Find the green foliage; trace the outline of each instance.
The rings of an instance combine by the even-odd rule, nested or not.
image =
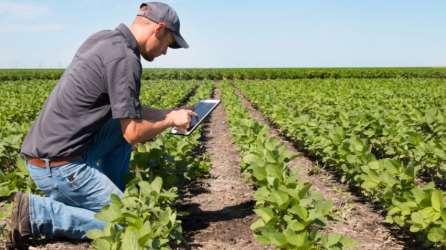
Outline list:
[[[242,158],[241,169],[250,173],[257,188],[255,193],[256,207],[255,212],[259,218],[250,226],[257,240],[261,243],[274,246],[280,249],[346,249],[354,246],[354,242],[347,237],[335,234],[324,234],[320,232],[331,217],[332,204],[324,199],[321,194],[311,191],[309,183],[299,182],[297,178],[289,172],[287,163],[296,156],[277,140],[268,136],[268,128],[253,120],[241,104],[240,100],[234,93],[234,89],[225,83],[221,85],[222,97],[229,120],[230,129],[236,143],[240,150]]]
[[[131,181],[127,186],[123,198],[112,195],[110,204],[103,208],[100,212],[96,214],[96,218],[106,222],[106,226],[101,230],[92,230],[88,232],[87,236],[93,240],[92,246],[97,249],[170,249],[169,243],[180,243],[182,239],[181,224],[177,218],[177,214],[171,207],[174,200],[177,196],[175,187],[168,190],[162,190],[163,183],[161,178],[157,177],[151,182],[143,181],[140,175]]]
[[[6,198],[18,191],[33,192],[37,191],[35,185],[33,181],[29,175],[27,168],[26,168],[24,160],[18,158],[16,165],[15,171],[4,172],[0,172],[0,198]]]
[[[446,78],[446,68],[431,68],[425,67],[423,68],[202,68],[160,69],[158,68],[154,69],[150,68],[144,69],[142,78],[146,80],[157,80],[161,79],[168,80],[205,80],[242,79],[311,79],[315,78],[319,79],[326,78],[391,78],[397,77],[408,78]],[[0,80],[31,80],[35,79],[56,80],[60,78],[63,73],[63,69],[2,69],[0,72]]]
[[[135,171],[140,173],[147,177],[152,176],[161,176],[167,187],[178,186],[184,185],[188,181],[194,179],[207,173],[209,168],[209,161],[206,155],[199,155],[195,153],[200,147],[201,128],[189,136],[179,136],[166,132],[149,142],[138,145],[137,149],[133,153],[131,161]],[[181,103],[182,97],[186,95],[193,90],[195,83],[191,82],[180,82],[175,84],[182,95],[172,93],[171,97],[160,99],[150,99],[151,94],[149,90],[145,91],[141,101],[152,106],[152,102],[156,100],[163,100],[157,103],[158,107],[165,108],[175,106]],[[201,100],[209,97],[213,88],[211,83],[201,83],[187,104],[192,105]],[[190,84],[183,87],[179,84]]]
[[[54,87],[55,81],[30,80],[32,81],[21,81],[20,83],[8,81],[0,83],[0,91],[2,94],[0,97],[0,101],[3,105],[0,105],[0,162],[1,170],[6,171],[13,167],[17,159],[22,141],[29,129],[32,121],[37,117],[38,113],[50,91]]]
[[[328,167],[335,169],[343,176],[343,180],[360,189],[365,195],[381,204],[387,211],[387,222],[396,224],[420,235],[430,247],[446,246],[444,235],[446,227],[445,193],[435,185],[444,186],[446,141],[446,120],[444,115],[446,110],[446,88],[443,80],[405,79],[375,80],[338,80],[259,82],[238,84],[242,92],[270,119],[289,137],[302,145]],[[420,175],[437,183],[419,184],[417,179]]]

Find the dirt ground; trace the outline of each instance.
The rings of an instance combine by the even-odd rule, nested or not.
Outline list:
[[[75,244],[77,243],[61,242],[55,242],[42,245],[44,244],[37,246],[31,246],[30,245],[29,250],[86,250],[91,249],[89,243],[86,242],[80,243]]]
[[[223,105],[219,105],[212,114],[208,125],[205,129],[205,142],[206,150],[210,157],[212,164],[209,178],[201,180],[189,187],[189,195],[184,198],[183,204],[190,215],[183,220],[183,228],[186,233],[188,248],[195,249],[265,249],[256,242],[249,227],[254,219],[253,209],[254,205],[252,189],[243,178],[240,172],[240,157],[232,142]],[[219,98],[219,93],[217,89],[214,98]]]
[[[386,249],[406,249],[410,248],[410,243],[397,239],[394,231],[384,224],[384,217],[369,205],[363,202],[361,198],[352,195],[347,186],[336,181],[331,174],[323,169],[314,170],[315,163],[296,149],[293,144],[281,136],[279,131],[271,125],[265,117],[257,110],[253,106],[248,100],[239,93],[244,105],[249,111],[252,117],[258,121],[270,127],[270,134],[275,137],[281,140],[284,145],[291,151],[300,155],[290,163],[290,168],[298,172],[299,179],[312,183],[313,189],[321,193],[328,200],[333,201],[337,221],[335,221],[329,224],[326,231],[331,232],[341,233],[349,236],[358,242],[357,249],[367,250]]]

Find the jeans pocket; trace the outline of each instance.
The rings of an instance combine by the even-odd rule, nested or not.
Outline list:
[[[74,191],[80,188],[86,184],[92,176],[92,170],[88,165],[84,163],[79,163],[81,164],[71,164],[65,168],[61,170],[61,176],[71,191]]]

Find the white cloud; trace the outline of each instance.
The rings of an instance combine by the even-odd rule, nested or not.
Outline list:
[[[0,15],[9,15],[15,17],[30,18],[34,18],[39,16],[46,15],[50,12],[48,7],[40,5],[26,3],[6,2],[0,2]]]

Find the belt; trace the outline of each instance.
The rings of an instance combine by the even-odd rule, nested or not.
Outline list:
[[[39,167],[43,168],[46,168],[47,166],[52,167],[57,167],[68,164],[69,163],[73,161],[82,159],[82,157],[80,156],[76,156],[72,157],[69,157],[51,160],[52,159],[33,158],[27,158],[26,160],[28,164],[33,164],[31,165]]]

